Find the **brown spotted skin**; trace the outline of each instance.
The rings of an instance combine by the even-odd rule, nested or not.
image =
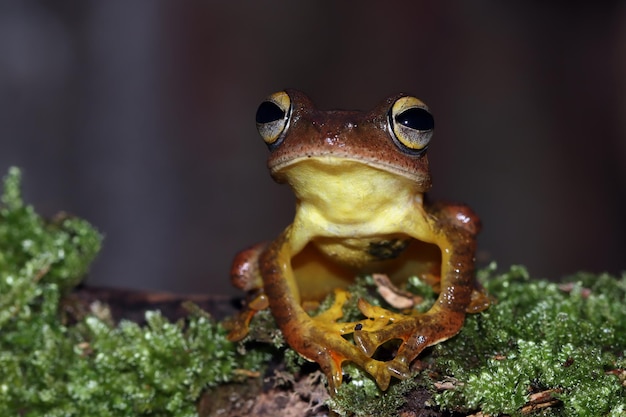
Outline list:
[[[455,336],[463,325],[466,313],[484,310],[490,302],[475,280],[474,257],[480,221],[470,208],[461,204],[442,203],[424,204],[424,193],[432,186],[425,149],[407,152],[406,146],[422,146],[409,129],[407,137],[393,124],[408,117],[403,112],[408,108],[428,109],[419,100],[401,95],[391,96],[370,112],[319,111],[303,93],[288,90],[268,99],[281,105],[285,115],[284,126],[259,130],[271,149],[268,165],[275,180],[291,185],[297,199],[296,215],[292,224],[272,243],[257,245],[236,256],[231,273],[233,284],[249,293],[249,305],[232,328],[231,339],[245,336],[250,317],[267,303],[288,344],[306,359],[317,362],[327,377],[332,393],[342,382],[342,363],[351,361],[371,374],[381,389],[386,390],[392,378],[408,378],[411,364],[425,348]],[[354,322],[341,322],[342,308],[349,295],[345,289],[357,273],[387,273],[395,283],[400,283],[411,275],[423,276],[440,295],[427,313],[390,311],[360,300],[359,307],[364,319]],[[309,316],[301,303],[315,301],[334,290],[334,306],[314,317]],[[393,338],[402,341],[393,359],[380,360],[375,357],[376,349]],[[424,125],[409,119],[409,128]]]

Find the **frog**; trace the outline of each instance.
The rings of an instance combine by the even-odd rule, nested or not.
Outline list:
[[[405,379],[411,376],[411,365],[425,349],[455,336],[463,326],[466,314],[482,311],[490,305],[490,298],[475,279],[476,238],[481,228],[481,220],[466,204],[447,202],[430,202],[426,196],[432,184],[427,152],[434,132],[434,119],[428,106],[416,97],[403,93],[389,96],[370,111],[319,110],[305,94],[297,90],[289,89],[269,95],[259,106],[256,115],[257,130],[270,152],[267,163],[271,176],[277,183],[288,183],[296,197],[295,218],[275,240],[259,243],[237,254],[231,268],[231,283],[248,294],[246,307],[230,327],[229,339],[236,341],[246,336],[251,318],[259,311],[269,308],[287,344],[305,359],[317,363],[326,376],[330,393],[336,393],[343,380],[343,364],[352,363],[368,373],[383,391],[389,388],[392,378]],[[358,275],[384,273],[393,285],[401,286],[413,275],[426,281],[437,294],[435,303],[425,312],[405,308],[400,310],[359,299],[357,304],[363,318],[357,321],[342,321],[344,305],[351,296],[348,289]],[[331,307],[315,315],[310,310],[330,293],[334,298]],[[397,344],[392,357],[378,357],[377,350],[388,343]]]

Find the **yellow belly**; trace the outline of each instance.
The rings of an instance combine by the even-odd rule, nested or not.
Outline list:
[[[361,271],[369,269],[368,266],[383,261],[397,258],[406,248],[411,240],[409,237],[401,235],[389,235],[391,236],[363,238],[318,238],[313,241],[314,245],[326,256],[334,262],[347,267]]]

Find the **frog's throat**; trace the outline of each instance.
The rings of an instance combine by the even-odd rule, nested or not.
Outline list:
[[[390,163],[383,160],[379,160],[356,158],[351,155],[329,154],[320,154],[318,155],[307,155],[300,157],[272,161],[269,165],[271,175],[278,183],[290,182],[291,174],[294,167],[307,166],[311,166],[310,170],[311,174],[322,169],[340,176],[348,174],[347,167],[360,167],[362,172],[373,169],[376,171],[385,172],[389,174],[404,178],[412,183],[411,187],[422,193],[429,191],[431,187],[431,180],[428,165],[420,167],[418,163],[411,169],[406,168],[401,165]]]
[[[406,177],[367,165],[359,161],[342,159],[312,158],[297,164],[292,164],[284,168],[282,172],[297,198],[295,225],[296,235],[306,240],[318,236],[336,236],[341,238],[371,236],[381,236],[405,232],[407,226],[404,222],[416,216],[416,207],[421,205],[423,195],[418,184]],[[421,216],[413,221],[419,223]]]

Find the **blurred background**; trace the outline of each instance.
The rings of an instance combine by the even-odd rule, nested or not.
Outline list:
[[[533,276],[554,279],[579,270],[619,272],[626,269],[626,2],[375,1],[266,1],[262,2],[67,1],[23,0],[0,2],[0,173],[15,164],[24,170],[24,197],[46,216],[64,209],[88,220],[106,235],[103,251],[93,267],[88,283],[93,285],[152,289],[191,293],[238,294],[230,287],[228,271],[235,252],[255,242],[276,237],[293,217],[293,199],[288,188],[272,183],[265,166],[267,150],[256,132],[254,118],[257,106],[267,94],[288,87],[304,90],[321,108],[368,109],[393,92],[403,91],[418,96],[430,106],[438,125],[429,152],[434,181],[432,197],[467,202],[483,219],[479,258],[482,265],[494,259],[503,270],[512,264],[525,264]]]

